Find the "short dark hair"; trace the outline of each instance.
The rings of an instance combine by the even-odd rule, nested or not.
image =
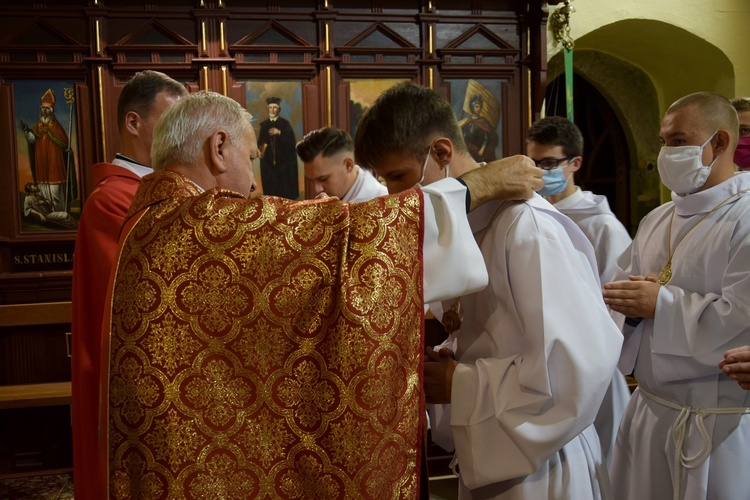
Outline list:
[[[25,193],[29,194],[30,193],[32,188],[36,186],[37,190],[39,189],[37,185],[33,182],[27,182],[24,187]]]
[[[750,110],[750,97],[738,97],[730,100],[731,103],[737,112]]]
[[[534,123],[529,130],[527,136],[527,141],[532,141],[541,145],[550,146],[562,146],[563,150],[563,154],[567,157],[573,157],[582,156],[584,144],[583,136],[579,128],[572,122],[565,117],[555,116],[549,116],[541,119]]]
[[[184,85],[163,73],[150,70],[145,70],[135,74],[123,88],[118,101],[117,112],[118,127],[121,131],[125,124],[125,117],[128,112],[134,111],[144,118],[148,117],[152,110],[152,106],[157,95],[163,92],[167,92],[171,95],[181,97],[188,93]]]
[[[353,153],[354,149],[353,141],[350,135],[344,131],[339,129],[329,127],[325,127],[311,132],[305,135],[302,140],[296,144],[296,150],[299,157],[306,163],[310,162],[321,153],[323,157],[330,157],[344,151]]]
[[[451,104],[433,90],[410,82],[399,84],[384,91],[364,113],[358,125],[354,140],[356,161],[361,166],[371,169],[382,161],[386,155],[394,152],[407,154],[415,158],[423,158],[430,146],[429,142],[436,133],[451,139],[457,152],[466,152],[467,150]]]

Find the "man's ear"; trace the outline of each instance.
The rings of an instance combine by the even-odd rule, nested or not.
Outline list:
[[[582,165],[582,157],[580,156],[575,156],[570,162],[568,166],[570,168],[569,172],[575,172],[579,170]]]
[[[728,131],[720,129],[712,141],[715,157],[727,150],[729,146],[730,142],[730,136]]]
[[[433,141],[432,146],[432,151],[429,153],[434,156],[439,166],[443,168],[447,165],[449,165],[452,160],[454,150],[453,145],[451,140],[445,137],[441,137]]]
[[[137,112],[133,111],[128,111],[125,116],[125,120],[124,124],[127,131],[132,135],[136,136],[139,134],[141,118]]]
[[[350,156],[345,156],[344,161],[344,165],[346,169],[347,173],[351,173],[353,169],[355,164],[353,158]]]
[[[225,156],[226,148],[228,144],[228,134],[223,130],[219,130],[210,135],[208,142],[209,152],[208,159],[212,172],[216,175],[225,173],[229,166],[227,163]]]

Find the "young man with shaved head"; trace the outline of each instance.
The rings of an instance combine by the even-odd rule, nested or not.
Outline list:
[[[701,92],[683,97],[670,106],[663,119],[659,135],[663,145],[657,160],[661,180],[672,192],[671,201],[655,209],[642,220],[632,245],[618,258],[614,281],[605,285],[604,300],[619,317],[625,339],[619,366],[622,373],[633,373],[639,385],[626,408],[618,434],[610,470],[616,498],[624,500],[699,499],[725,500],[747,498],[750,482],[746,469],[750,446],[750,395],[716,365],[726,352],[750,342],[750,175],[734,172],[733,155],[738,139],[738,114],[727,99],[717,94]]]

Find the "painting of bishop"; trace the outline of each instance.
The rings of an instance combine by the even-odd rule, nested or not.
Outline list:
[[[81,204],[78,191],[78,177],[76,155],[76,144],[75,95],[73,82],[45,81],[16,81],[14,91],[17,114],[18,132],[17,136],[19,195],[23,231],[76,230]]]

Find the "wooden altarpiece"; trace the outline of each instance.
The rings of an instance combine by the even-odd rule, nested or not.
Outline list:
[[[24,303],[27,308],[5,311],[15,319],[0,329],[0,386],[69,382],[70,368],[66,350],[69,312],[51,324],[37,321],[50,303],[69,307],[75,228],[81,209],[93,187],[89,169],[93,163],[112,159],[119,147],[115,105],[123,86],[136,71],[151,69],[161,71],[184,83],[190,92],[207,89],[230,96],[248,108],[260,124],[266,112],[265,98],[280,94],[283,113],[300,135],[328,124],[354,132],[358,116],[383,88],[406,79],[435,89],[453,103],[460,120],[472,97],[481,94],[495,121],[497,136],[496,156],[523,153],[525,132],[541,108],[546,76],[546,0],[270,0],[251,2],[224,0],[41,0],[0,7],[0,151],[0,257],[0,308]],[[35,215],[31,184],[48,189],[42,170],[41,154],[34,154],[28,138],[43,111],[48,88],[55,97],[54,112],[67,136],[67,144],[56,144],[64,158],[63,200],[52,211],[61,212],[59,220]],[[19,452],[0,437],[0,474],[19,470]],[[40,453],[32,466],[53,467],[60,464]],[[302,197],[306,189],[301,169],[298,178]],[[50,442],[37,442],[37,449],[49,449]],[[29,417],[16,416],[13,425]],[[41,139],[32,146],[41,149]]]

